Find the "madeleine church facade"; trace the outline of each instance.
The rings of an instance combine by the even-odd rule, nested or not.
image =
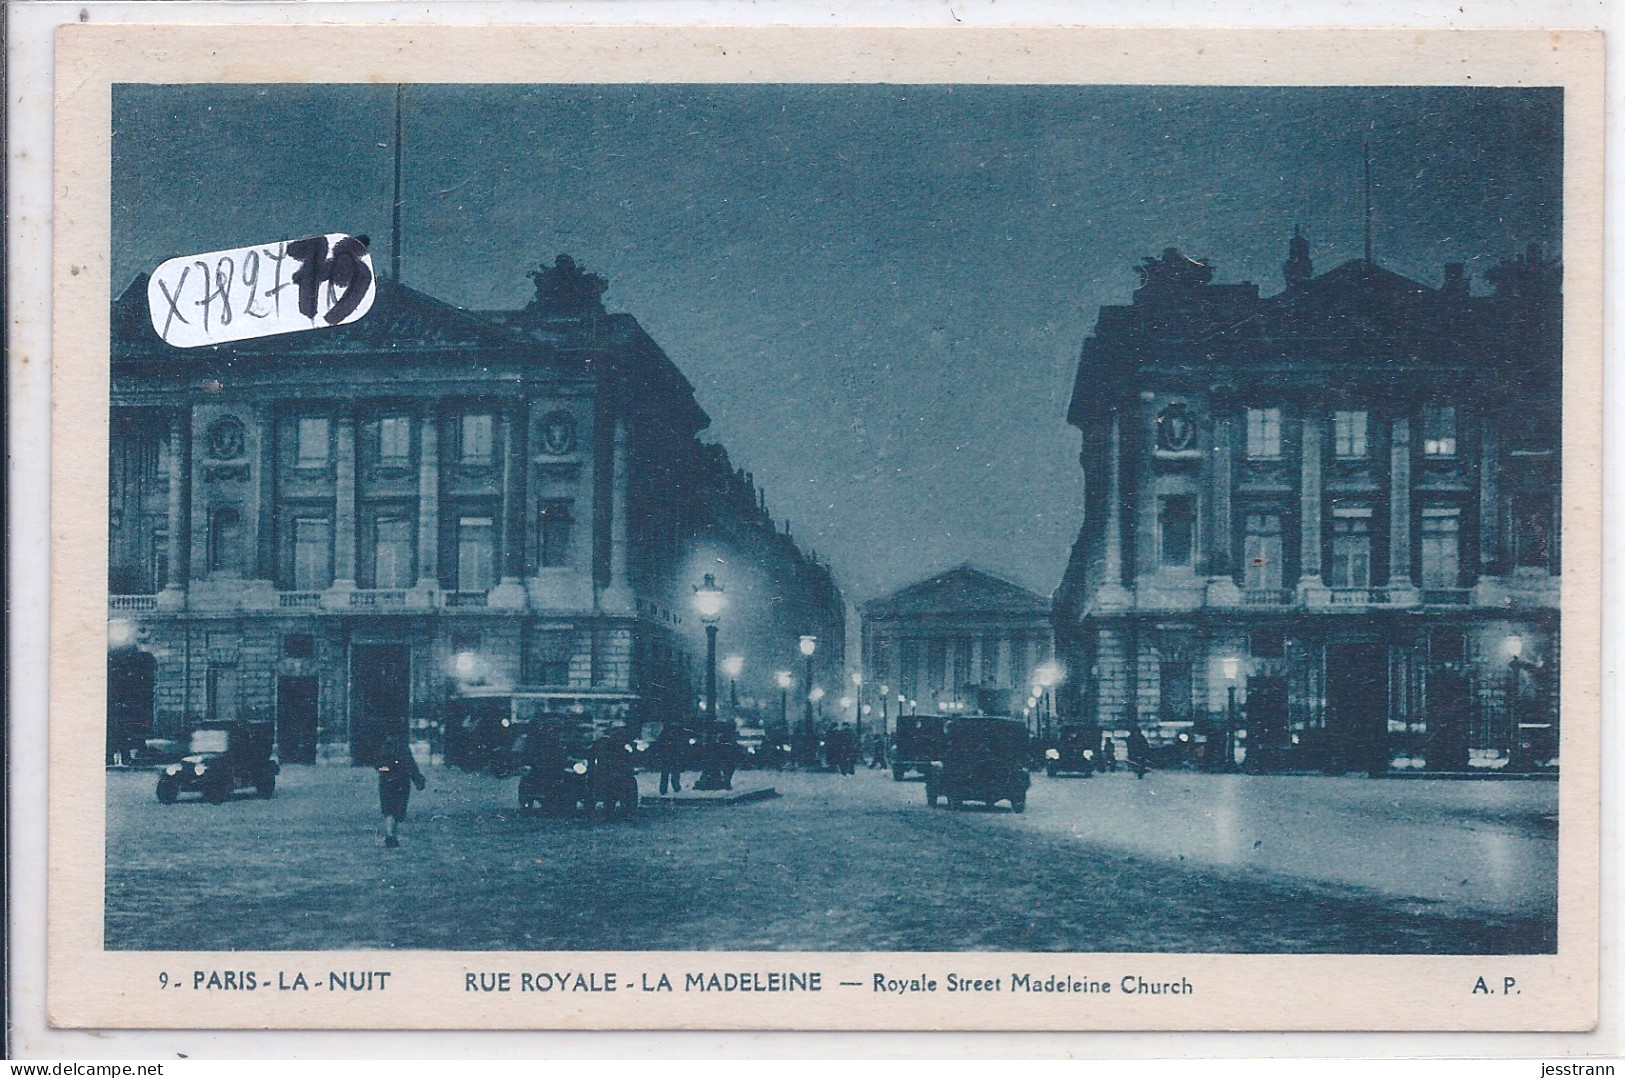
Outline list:
[[[1154,744],[1230,742],[1228,765],[1342,771],[1540,769],[1557,765],[1561,447],[1561,268],[1535,248],[1488,271],[1485,290],[1473,290],[1462,265],[1446,265],[1440,287],[1412,281],[1361,258],[1315,276],[1306,240],[1296,235],[1289,246],[1284,292],[1262,297],[1256,284],[1214,284],[1212,267],[1171,250],[1146,261],[1130,304],[1105,307],[1082,353],[1068,420],[1081,431],[1086,516],[1056,599],[1056,649],[1076,677],[1064,685],[1063,709],[1111,733],[1139,727]]]
[[[778,533],[760,497],[721,501],[708,492],[748,480],[696,437],[709,422],[682,373],[630,315],[606,313],[600,298],[607,284],[563,256],[533,276],[537,297],[522,311],[468,312],[382,278],[373,311],[353,325],[199,349],[170,348],[156,336],[145,314],[145,279],[114,301],[109,511],[109,723],[126,737],[178,736],[203,721],[273,720],[283,761],[365,761],[389,732],[438,747],[460,702],[523,700],[524,717],[558,717],[590,727],[661,720],[693,710],[704,636],[692,609],[699,546],[758,531]],[[791,585],[762,632],[782,635],[786,652],[809,624],[843,616],[823,608],[842,602],[828,571],[786,540],[762,544]]]

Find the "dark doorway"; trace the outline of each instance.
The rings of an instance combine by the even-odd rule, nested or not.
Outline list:
[[[317,677],[279,677],[278,686],[277,739],[279,758],[283,763],[310,764],[315,762],[318,722],[319,691]]]
[[[1246,764],[1249,770],[1273,770],[1283,766],[1287,751],[1288,739],[1286,678],[1277,676],[1255,676],[1248,680],[1245,721],[1247,736],[1247,753]]]
[[[153,733],[155,671],[156,661],[151,654],[137,649],[110,653],[108,660],[107,703],[107,762],[127,763],[144,747],[146,739]]]
[[[410,666],[409,649],[404,645],[356,645],[352,647],[351,670],[351,740],[352,762],[362,765],[372,765],[385,738],[391,735],[405,737],[407,733],[410,696]]]
[[[1429,673],[1426,700],[1427,718],[1426,767],[1434,771],[1467,771],[1472,698],[1470,681],[1466,676],[1454,670],[1436,668]]]
[[[1326,646],[1326,716],[1327,754],[1325,769],[1330,773],[1360,771],[1376,774],[1386,771],[1388,766],[1387,728],[1388,710],[1388,647],[1383,644],[1343,644]]]

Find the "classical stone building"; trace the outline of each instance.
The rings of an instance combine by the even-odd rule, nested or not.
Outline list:
[[[717,497],[718,484],[743,484],[719,449],[696,440],[709,422],[687,380],[632,316],[604,311],[605,282],[564,257],[534,276],[537,296],[523,311],[468,312],[383,278],[371,313],[351,325],[198,349],[171,348],[157,337],[146,315],[146,279],[138,279],[113,305],[109,555],[110,624],[109,719],[113,738],[180,735],[203,720],[270,719],[283,761],[366,760],[386,733],[402,732],[435,753],[474,711],[574,723],[583,729],[692,714],[703,679],[704,633],[693,608],[695,584],[746,537],[758,537],[739,565],[779,581],[778,606],[753,615],[742,592],[731,609],[784,649],[811,623],[845,616],[834,581],[778,531],[753,489],[745,500]]]
[[[885,684],[893,709],[900,694],[913,704],[912,712],[929,715],[949,714],[959,709],[1020,716],[1041,668],[1052,660],[1054,654],[1050,601],[1042,596],[966,564],[860,605],[864,683],[875,688]]]
[[[1488,294],[1475,294],[1461,264],[1445,266],[1441,287],[1426,286],[1359,259],[1315,277],[1305,239],[1291,240],[1283,292],[1265,297],[1253,283],[1216,284],[1212,267],[1170,250],[1145,262],[1131,303],[1105,307],[1083,349],[1068,420],[1082,432],[1086,516],[1056,601],[1057,648],[1076,677],[1062,694],[1062,708],[1118,734],[1138,725],[1152,742],[1200,745],[1210,763],[1225,743],[1244,766],[1344,770],[1526,768],[1555,765],[1558,712],[1561,270],[1536,248],[1488,272]]]

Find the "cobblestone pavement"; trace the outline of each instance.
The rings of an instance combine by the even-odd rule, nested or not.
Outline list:
[[[381,846],[374,774],[365,769],[287,767],[270,802],[244,794],[227,805],[158,804],[151,772],[109,772],[106,937],[110,949],[605,949],[1123,951],[1470,954],[1548,952],[1555,942],[1556,786],[1544,783],[1489,783],[1155,774],[1140,782],[1125,774],[1054,780],[1036,774],[1027,812],[929,809],[919,782],[893,783],[888,773],[739,775],[739,787],[771,782],[783,797],[736,806],[644,807],[633,820],[529,818],[514,811],[515,781],[430,768],[428,792],[414,795],[399,850]]]

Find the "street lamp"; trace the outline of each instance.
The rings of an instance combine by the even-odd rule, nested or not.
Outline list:
[[[1221,768],[1227,770],[1233,768],[1235,759],[1236,704],[1237,685],[1240,663],[1236,657],[1226,657],[1221,662],[1222,671],[1227,683],[1227,698]]]
[[[715,727],[717,706],[716,681],[717,666],[716,649],[719,619],[724,606],[724,589],[717,584],[713,574],[705,574],[702,583],[694,586],[696,610],[705,626],[707,642],[706,693],[705,705],[708,722],[714,727],[706,741],[705,768],[695,786],[696,789],[711,790],[721,789],[725,785],[720,766],[720,745]]]
[[[882,725],[882,731],[881,735],[883,745],[889,736],[889,717],[888,712],[889,686],[882,683],[879,687],[879,696],[881,705]]]
[[[1530,754],[1526,749],[1518,704],[1521,668],[1530,665],[1522,660],[1524,642],[1521,636],[1513,635],[1506,639],[1504,646],[1509,659],[1509,669],[1505,708],[1511,741],[1509,755],[1508,770],[1522,770],[1530,765]]]
[[[857,744],[861,754],[863,742],[863,719],[864,709],[862,701],[862,695],[863,677],[861,671],[852,671],[850,678],[853,687],[852,696],[852,705],[854,713],[854,727]]]
[[[793,678],[790,672],[786,670],[782,670],[775,673],[775,682],[781,690],[781,724],[784,738],[789,739],[791,735],[787,714],[788,691],[793,686]]]
[[[737,680],[742,672],[744,665],[744,657],[737,655],[731,655],[723,660],[723,669],[730,679],[730,704],[733,714],[737,718],[738,709]]]
[[[814,699],[810,690],[805,702],[804,724],[802,734],[802,754],[804,763],[812,764],[816,762],[817,744],[813,704]],[[814,682],[813,657],[819,643],[815,635],[806,634],[800,636],[798,645],[801,653],[805,658],[806,683],[810,688]],[[822,690],[816,690],[821,697]]]

